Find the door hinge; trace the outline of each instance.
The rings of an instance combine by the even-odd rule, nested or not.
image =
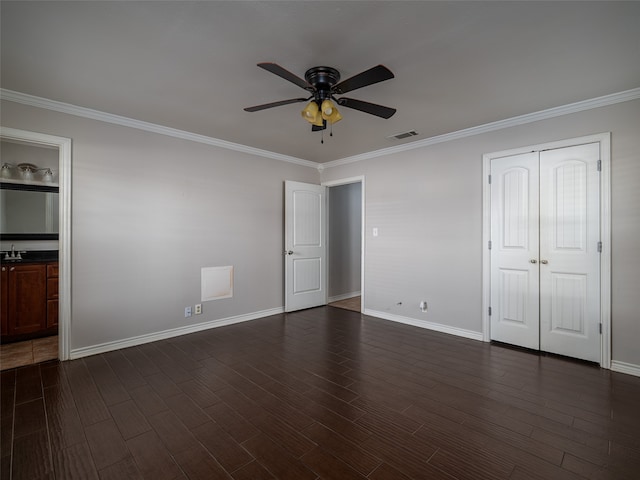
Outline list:
[[[598,253],[601,253],[602,251],[603,246],[602,241],[599,241],[597,245],[597,249]]]
[[[602,162],[603,161],[599,160],[597,162],[597,171],[599,171],[599,173],[602,169]]]
[[[602,323],[599,323],[599,333],[602,334]]]
[[[488,315],[491,316],[492,314],[492,309],[490,305],[488,308]]]
[[[491,251],[492,247],[492,241],[488,241],[488,249],[490,249]]]
[[[488,183],[490,184],[492,183],[492,179],[490,173],[488,176]]]

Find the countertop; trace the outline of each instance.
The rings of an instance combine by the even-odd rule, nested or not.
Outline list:
[[[5,265],[9,265],[41,263],[58,262],[58,250],[32,250],[22,254],[22,259],[5,259],[4,253],[0,257],[0,264]]]

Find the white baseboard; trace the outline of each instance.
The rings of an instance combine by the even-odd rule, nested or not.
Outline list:
[[[483,333],[440,324],[412,318],[369,309],[365,309],[364,314],[374,317],[406,324],[444,333],[479,341],[483,341]]]
[[[640,365],[631,364],[629,363],[612,360],[611,363],[611,370],[620,373],[622,373],[640,377]]]
[[[334,296],[328,298],[327,303],[331,303],[348,299],[362,295],[361,294],[360,290],[356,292],[352,292],[338,295]]]
[[[284,313],[284,307],[276,308],[215,320],[162,331],[129,338],[71,350],[69,359],[75,359],[139,345],[201,331],[219,327],[252,320],[278,314]]]

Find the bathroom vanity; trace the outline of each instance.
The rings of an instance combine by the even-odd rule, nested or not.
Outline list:
[[[58,251],[42,251],[40,252],[28,252],[21,260],[0,260],[1,278],[0,282],[1,296],[0,312],[1,326],[0,334],[1,342],[5,343],[56,334],[58,329]]]

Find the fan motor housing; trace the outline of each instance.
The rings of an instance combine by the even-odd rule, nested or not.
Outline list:
[[[331,88],[340,81],[340,73],[335,69],[331,67],[321,66],[313,67],[306,71],[304,79],[316,89],[317,100],[323,100],[331,96]]]

